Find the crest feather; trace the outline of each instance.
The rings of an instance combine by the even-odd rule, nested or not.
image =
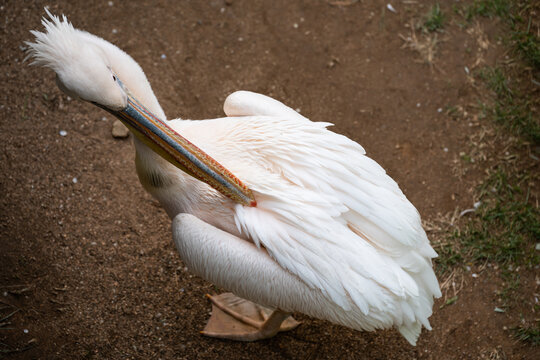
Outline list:
[[[31,59],[31,65],[37,65],[50,68],[55,71],[61,70],[63,63],[74,55],[74,49],[78,48],[80,44],[77,40],[78,32],[63,14],[61,18],[52,14],[46,7],[45,10],[49,18],[43,17],[41,21],[46,31],[42,32],[34,30],[30,31],[35,38],[35,42],[27,41],[25,43],[28,47],[24,61]]]

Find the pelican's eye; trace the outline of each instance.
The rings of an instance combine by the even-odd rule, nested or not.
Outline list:
[[[118,80],[117,79],[115,75],[112,76],[114,81]]]

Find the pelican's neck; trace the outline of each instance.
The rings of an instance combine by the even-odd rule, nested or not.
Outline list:
[[[166,120],[166,116],[157,99],[141,67],[126,53],[112,44],[89,33],[83,32],[83,36],[101,49],[109,62],[114,73],[120,78],[124,85],[136,99],[155,115],[162,120]],[[181,182],[194,180],[188,180],[189,176],[176,168],[135,137],[133,137],[136,150],[136,168],[139,179],[144,188],[160,201],[171,217],[175,215],[176,203],[170,203],[172,199],[170,197],[160,196],[164,189],[169,188],[173,182]],[[183,208],[190,208],[186,204]]]

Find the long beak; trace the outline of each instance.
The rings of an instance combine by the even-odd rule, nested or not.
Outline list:
[[[128,102],[126,109],[118,111],[103,108],[117,117],[142,141],[165,159],[188,174],[206,183],[234,201],[243,205],[253,206],[257,204],[252,192],[244,183],[211,157],[168,126],[165,121],[159,119],[127,92]]]

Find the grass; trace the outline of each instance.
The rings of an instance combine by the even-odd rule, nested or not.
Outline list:
[[[504,280],[503,287],[498,293],[499,297],[503,304],[502,305],[503,308],[507,308],[516,301],[515,294],[517,290],[518,290],[521,284],[519,272],[514,271],[513,267],[510,267],[503,271],[501,275]]]
[[[523,137],[535,144],[540,144],[540,124],[538,120],[531,109],[532,105],[531,101],[526,95],[522,94],[517,90],[513,90],[509,85],[509,81],[501,68],[492,68],[486,67],[480,71],[480,78],[484,80],[487,86],[495,95],[494,105],[491,109],[487,109],[491,114],[495,122],[507,128],[517,136]]]
[[[540,176],[534,154],[540,143],[539,101],[535,82],[540,80],[540,44],[538,34],[540,24],[536,16],[540,7],[532,1],[522,0],[473,0],[453,6],[458,16],[449,20],[454,24],[468,26],[478,17],[498,19],[504,32],[502,44],[511,51],[504,53],[511,55],[494,67],[486,67],[475,71],[475,88],[481,89],[478,83],[486,85],[478,99],[480,105],[475,116],[495,139],[506,138],[504,148],[496,144],[493,156],[486,163],[489,167],[481,185],[475,191],[476,208],[460,214],[457,210],[432,225],[432,231],[440,237],[433,244],[440,257],[436,259],[436,267],[439,277],[448,279],[441,285],[459,283],[458,278],[475,263],[480,270],[489,265],[496,270],[504,284],[497,292],[501,303],[495,308],[495,312],[509,312],[519,304],[530,303],[530,299],[521,297],[530,271],[535,269],[540,263],[540,251],[535,249],[540,237],[540,212],[538,195]],[[523,318],[512,331],[517,339],[535,345],[540,344],[540,329],[538,321],[531,322],[536,326],[526,326]],[[441,30],[444,20],[436,4],[425,19],[424,27],[428,32]],[[459,120],[462,116],[458,106],[445,108],[448,115]],[[474,157],[463,151],[460,155],[462,163],[472,167]],[[449,287],[447,301],[457,300],[457,290]],[[508,150],[511,154],[499,154]]]
[[[535,346],[540,345],[540,323],[537,322],[536,326],[526,327],[521,326],[513,329],[514,335],[518,340],[529,343]]]
[[[440,6],[437,2],[436,4],[432,6],[428,14],[426,16],[422,28],[426,32],[441,31],[444,26],[444,22],[445,18],[443,13],[440,8]]]
[[[515,266],[524,265],[531,267],[539,263],[539,257],[535,249],[536,242],[540,237],[540,210],[529,201],[529,190],[528,185],[529,175],[525,173],[509,175],[502,165],[491,174],[481,187],[480,192],[480,199],[482,203],[476,211],[474,216],[470,218],[462,228],[453,234],[453,239],[458,242],[473,261],[488,261]]]
[[[538,5],[534,6],[534,0],[476,0],[471,3],[461,6],[454,6],[454,11],[463,16],[467,23],[471,23],[475,18],[479,16],[493,19],[497,17],[507,23],[510,29],[508,39],[511,43],[514,50],[538,72],[540,69],[540,39],[537,34],[535,36],[535,29],[538,30],[539,24],[537,19],[534,25],[532,20],[537,17]]]
[[[508,274],[502,274],[508,284],[519,284],[519,278],[513,278],[512,270],[519,266],[531,268],[540,263],[539,252],[535,250],[536,243],[540,237],[540,209],[530,201],[530,184],[533,180],[527,172],[518,173],[507,170],[503,164],[494,170],[477,190],[481,203],[475,211],[462,217],[458,229],[454,230],[447,235],[447,240],[436,245],[436,250],[439,254],[437,261],[437,268],[439,273],[445,273],[457,266],[472,262],[479,263],[489,262],[499,264],[505,269],[510,269]],[[516,286],[509,286],[511,291]]]
[[[517,49],[523,56],[536,70],[540,70],[540,38],[532,33],[531,26],[532,21],[532,17],[529,17],[527,28],[524,30],[516,30],[512,35],[512,41],[514,42]]]
[[[497,16],[502,18],[509,14],[511,7],[511,1],[507,0],[476,0],[469,4],[464,6],[463,15],[467,21],[471,21],[474,17],[479,16],[491,18]]]

